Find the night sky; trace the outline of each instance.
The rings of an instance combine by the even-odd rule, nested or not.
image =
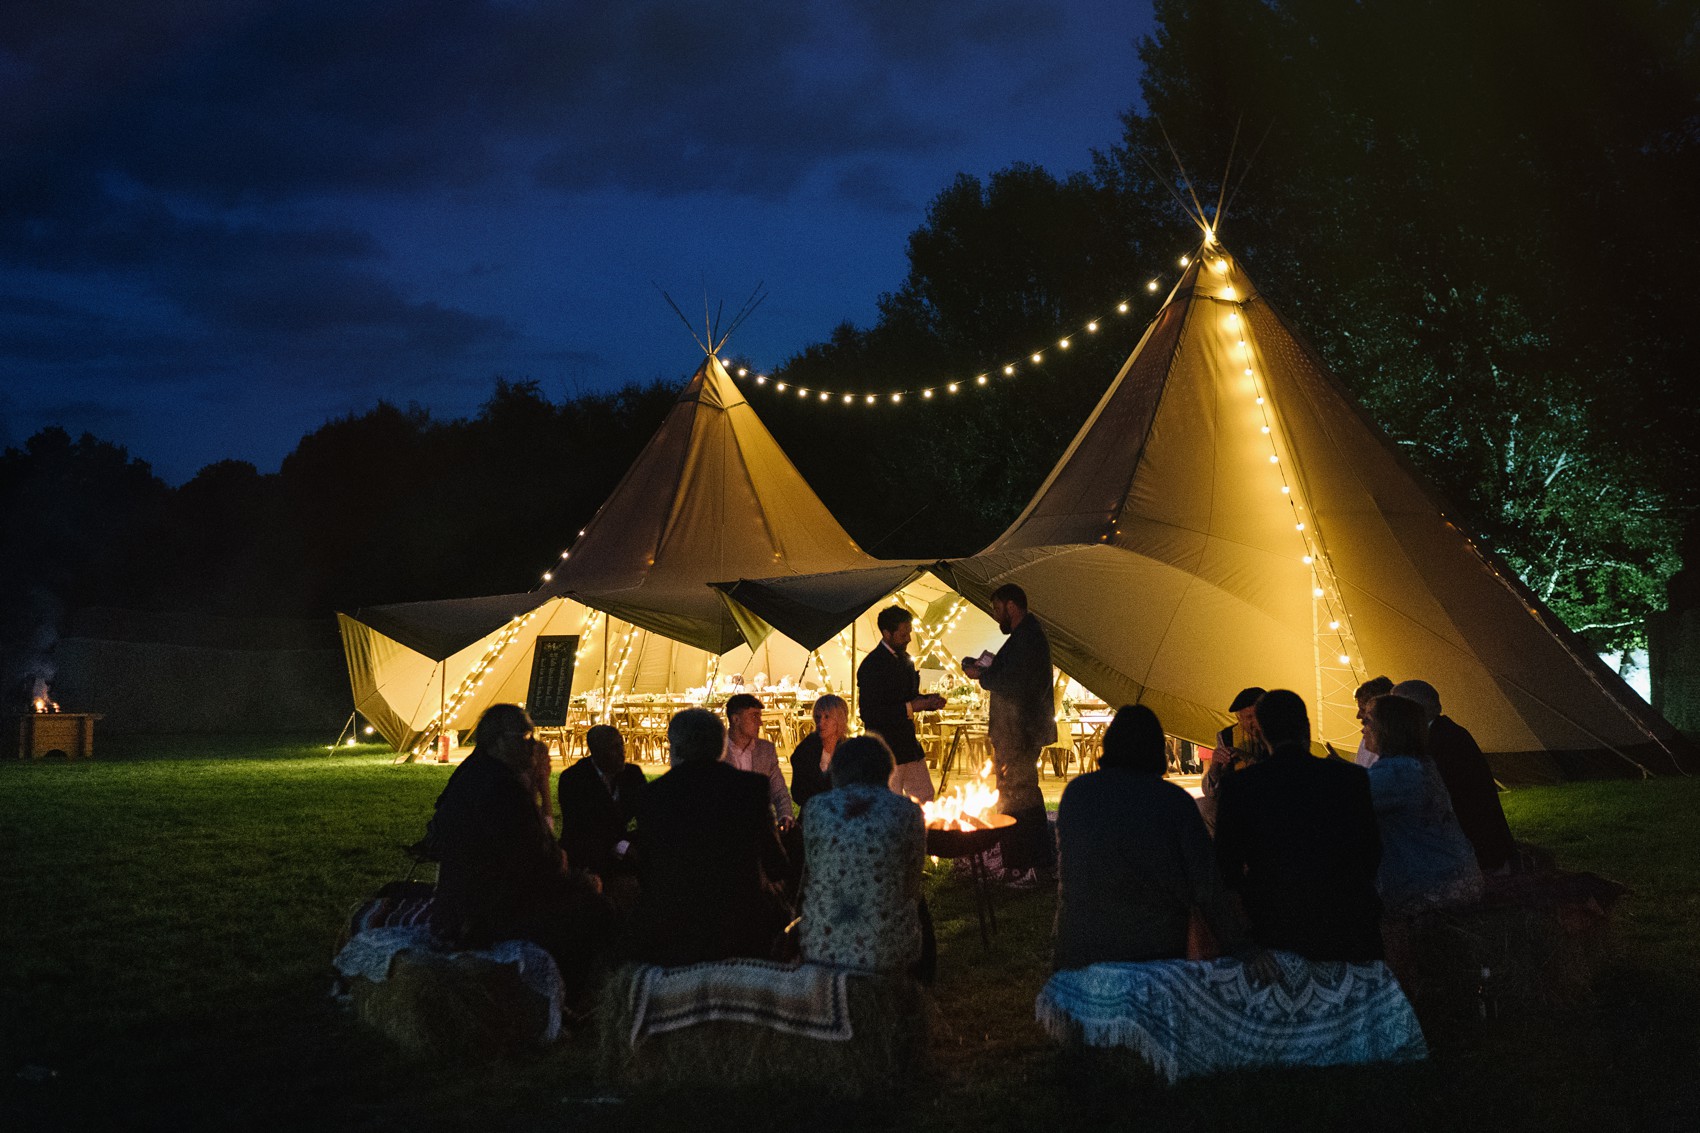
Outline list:
[[[906,237],[950,178],[1029,160],[1061,175],[1120,138],[1118,114],[1137,103],[1136,39],[1150,30],[1149,3],[927,0],[564,3],[434,0],[160,3],[60,0],[0,9],[0,444],[16,445],[48,423],[123,443],[173,483],[230,456],[273,470],[305,431],[383,398],[453,417],[474,411],[498,376],[537,380],[550,398],[687,375],[700,357],[654,285],[700,313],[705,291],[733,311],[759,281],[771,295],[732,345],[762,365],[776,364],[846,320],[870,324],[878,295],[902,282]]]

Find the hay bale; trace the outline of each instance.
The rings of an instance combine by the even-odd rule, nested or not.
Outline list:
[[[646,1038],[634,1049],[629,1041],[633,1023],[631,989],[636,967],[620,968],[602,987],[596,1014],[600,1047],[600,1075],[605,1082],[627,1088],[717,1087],[730,1089],[770,1086],[804,1088],[833,1096],[856,1097],[906,1084],[927,1061],[933,1007],[929,996],[909,978],[853,975],[846,980],[853,1038],[840,1042],[804,1038],[760,1025],[732,1022],[713,1022]]]
[[[494,963],[468,953],[441,953],[411,948],[395,954],[388,978],[378,982],[355,978],[350,989],[355,1016],[413,1055],[461,1060],[488,1058],[538,1046],[548,1032],[554,1008],[549,1000],[528,988],[515,966]]]

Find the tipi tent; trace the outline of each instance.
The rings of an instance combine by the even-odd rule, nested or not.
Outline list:
[[[828,512],[773,439],[714,354],[708,355],[659,429],[539,591],[529,594],[387,606],[339,615],[357,709],[400,751],[450,728],[467,729],[487,704],[525,699],[535,641],[541,635],[579,637],[573,691],[607,688],[625,694],[679,691],[708,684],[717,673],[803,677],[843,690],[853,668],[846,628],[859,610],[806,646],[770,633],[770,626],[723,598],[709,583],[739,577],[807,574],[876,567]],[[897,590],[913,571],[904,571],[869,602]],[[836,635],[842,648],[815,651]]]
[[[979,555],[934,565],[933,571],[983,608],[1001,583],[1020,584],[1050,634],[1058,667],[1110,704],[1137,702],[1152,706],[1172,734],[1208,744],[1236,690],[1249,685],[1293,688],[1310,703],[1318,737],[1350,753],[1358,740],[1353,690],[1371,675],[1427,679],[1439,689],[1446,712],[1473,730],[1501,779],[1526,783],[1595,774],[1672,771],[1688,756],[1679,738],[1501,565],[1473,544],[1263,296],[1235,258],[1212,240],[1204,245],[1052,473],[1014,524]],[[786,605],[806,605],[817,622],[831,609],[853,609],[879,581],[868,571],[829,580],[776,580],[744,585],[740,595],[780,629],[803,620]]]

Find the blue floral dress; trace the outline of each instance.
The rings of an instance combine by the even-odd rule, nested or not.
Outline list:
[[[852,784],[813,797],[804,809],[805,868],[800,943],[803,960],[863,972],[896,972],[908,969],[921,955],[921,934],[917,911],[925,852],[925,828],[920,806],[883,786]]]

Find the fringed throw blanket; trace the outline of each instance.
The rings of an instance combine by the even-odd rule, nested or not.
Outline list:
[[[1129,1047],[1169,1081],[1231,1069],[1273,1065],[1327,1065],[1418,1060],[1426,1057],[1426,1045],[1413,1011],[1384,963],[1311,962],[1291,953],[1276,953],[1281,978],[1261,988],[1253,985],[1238,960],[1107,963],[1054,973],[1035,1003],[1036,1018],[1055,1039],[1078,1039],[1094,1047]]]
[[[528,991],[549,1003],[547,1018],[540,1040],[547,1043],[559,1038],[564,989],[558,966],[548,952],[530,941],[516,940],[502,941],[482,950],[445,951],[434,946],[428,929],[418,926],[392,926],[363,931],[350,939],[333,960],[335,968],[346,981],[361,977],[375,984],[387,980],[396,957],[406,950],[432,954],[451,967],[460,959],[513,968]],[[467,979],[477,979],[476,974],[469,969]]]
[[[816,965],[792,966],[750,959],[702,963],[676,968],[644,967],[637,969],[631,985],[633,1023],[629,1041],[634,1048],[647,1037],[715,1021],[751,1023],[807,1038],[828,1041],[848,1041],[852,1036],[845,972]]]

